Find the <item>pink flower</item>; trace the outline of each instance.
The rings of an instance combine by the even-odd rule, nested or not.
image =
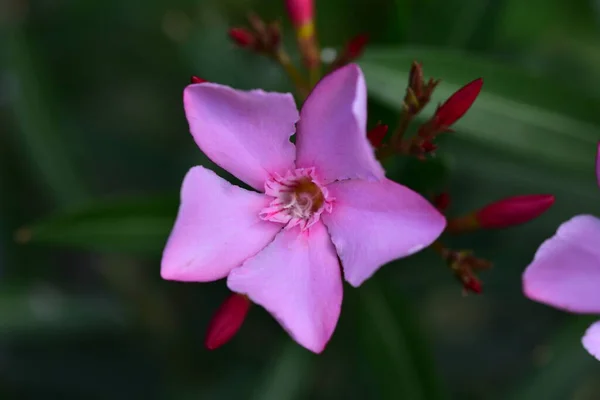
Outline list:
[[[568,311],[575,313],[600,314],[600,219],[589,215],[579,215],[562,224],[555,235],[543,243],[535,254],[533,262],[527,267],[523,277],[524,292],[530,299]],[[583,338],[583,346],[594,356],[600,360],[600,321],[590,327]],[[596,168],[598,182],[600,186],[600,144],[599,144]]]
[[[366,135],[366,89],[363,74],[356,65],[348,65],[325,77],[313,91],[299,114],[291,94],[268,93],[261,90],[241,91],[213,83],[192,84],[184,90],[184,105],[191,132],[197,144],[211,160],[259,192],[236,187],[209,170],[199,166],[192,168],[184,179],[179,213],[163,255],[161,276],[168,280],[206,282],[227,277],[227,285],[232,291],[247,295],[252,301],[268,310],[297,342],[314,352],[321,352],[332,335],[339,316],[342,298],[341,262],[345,279],[353,286],[359,286],[384,264],[419,251],[434,241],[445,228],[445,218],[420,195],[386,178]],[[296,146],[290,141],[297,125]]]

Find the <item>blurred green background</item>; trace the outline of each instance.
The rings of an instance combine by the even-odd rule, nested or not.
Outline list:
[[[484,295],[465,297],[444,263],[429,251],[387,266],[358,290],[347,287],[341,321],[326,351],[317,357],[293,343],[265,311],[255,306],[236,339],[213,353],[203,348],[205,329],[213,312],[228,294],[224,283],[188,284],[160,281],[159,257],[176,212],[180,182],[190,166],[210,163],[194,145],[183,114],[181,94],[191,74],[239,88],[291,89],[276,64],[234,47],[227,39],[228,26],[244,24],[245,13],[252,9],[268,20],[284,16],[283,0],[150,0],[145,2],[38,0],[3,0],[0,9],[0,399],[366,399],[600,399],[600,365],[580,347],[580,338],[593,317],[567,315],[523,298],[520,276],[540,242],[552,234],[560,222],[577,213],[600,213],[600,194],[593,174],[594,145],[600,138],[600,2],[591,0],[317,0],[320,41],[326,47],[340,48],[351,35],[370,32],[371,44],[361,62],[369,84],[371,125],[379,119],[394,126],[412,59],[423,61],[426,75],[443,78],[433,103],[443,100],[464,83],[481,76],[486,81],[481,96],[453,133],[441,138],[438,158],[426,164],[399,161],[387,165],[390,176],[428,195],[447,188],[453,196],[450,214],[459,214],[507,195],[552,192],[558,197],[552,210],[527,226],[446,239],[456,247],[471,248],[495,262],[494,269],[484,274]],[[293,36],[286,21],[286,42],[293,45]]]

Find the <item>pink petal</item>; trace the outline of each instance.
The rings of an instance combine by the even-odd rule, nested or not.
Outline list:
[[[261,252],[244,263],[242,267],[234,269],[229,275],[228,286],[232,291],[248,295],[252,301],[267,309],[299,344],[316,353],[321,353],[333,333],[339,317],[342,299],[342,283],[340,269],[335,250],[322,223],[317,223],[302,234],[298,228],[281,231],[272,242]]]
[[[395,259],[410,255],[430,245],[444,230],[446,223],[445,218],[425,199],[411,190],[388,179],[378,182],[372,182],[353,180],[334,183],[327,186],[332,197],[336,199],[331,214],[323,214],[322,218],[330,234],[342,264],[345,278],[352,286],[359,286],[383,265]]]
[[[378,180],[384,178],[384,171],[374,155],[374,151],[367,138],[366,131],[366,118],[367,114],[366,103],[367,96],[364,76],[357,65],[350,64],[326,76],[315,88],[306,101],[301,111],[297,139],[297,167],[315,167],[324,184],[337,180],[355,178]]]
[[[234,268],[239,266],[248,258],[262,250],[276,235],[282,225],[262,220],[258,216],[261,209],[268,205],[271,199],[265,195],[245,190],[231,184],[218,176],[212,171],[199,166],[191,169],[185,177],[181,192],[181,203],[178,216],[163,254],[161,266],[161,274],[164,279],[182,281],[211,281],[223,278]]]
[[[591,326],[586,332],[582,340],[583,345],[588,352],[600,361],[600,322],[597,322]]]
[[[294,167],[295,149],[289,139],[295,130],[295,123],[299,117],[292,94],[268,93],[261,90],[241,91],[213,83],[191,84],[184,90],[184,105],[191,132],[200,149],[217,164],[254,188],[262,191],[264,183],[271,173],[283,174]]]
[[[523,287],[525,295],[533,300],[572,312],[583,313],[600,313],[600,245],[600,219],[587,215],[580,215],[573,218],[561,225],[556,234],[541,245],[536,254],[533,261],[527,268],[523,276]]]

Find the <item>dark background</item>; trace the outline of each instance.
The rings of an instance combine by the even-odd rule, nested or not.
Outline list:
[[[239,88],[291,89],[276,64],[233,46],[227,38],[227,28],[245,23],[244,14],[252,9],[268,20],[282,17],[291,51],[294,37],[284,17],[283,0],[170,0],[129,1],[3,0],[0,9],[0,399],[365,399],[600,399],[600,364],[583,350],[579,339],[594,317],[566,315],[523,298],[520,276],[540,242],[552,234],[560,222],[577,213],[600,213],[600,195],[593,173],[595,144],[600,138],[600,2],[589,0],[317,0],[320,43],[338,49],[352,35],[368,31],[372,38],[368,53],[361,60],[371,95],[371,126],[379,119],[394,126],[412,59],[422,60],[426,75],[443,78],[433,102],[442,101],[461,85],[481,76],[485,81],[481,96],[453,133],[441,138],[438,157],[425,164],[402,160],[387,165],[389,176],[429,195],[448,188],[454,200],[449,213],[454,216],[508,195],[550,192],[558,197],[551,211],[526,226],[447,239],[456,247],[472,249],[495,262],[494,269],[483,274],[485,294],[465,296],[444,263],[430,251],[385,267],[359,290],[347,287],[340,323],[326,351],[317,357],[293,343],[265,311],[255,306],[238,336],[223,348],[210,353],[202,347],[208,320],[227,294],[224,283],[188,284],[160,281],[159,258],[176,211],[179,186],[186,171],[195,164],[211,165],[193,143],[184,117],[181,96],[191,74]]]

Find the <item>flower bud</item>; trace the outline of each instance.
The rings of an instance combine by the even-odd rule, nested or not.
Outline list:
[[[404,107],[410,116],[415,116],[428,104],[434,90],[440,81],[431,78],[425,81],[422,66],[422,64],[414,61],[411,66],[408,84],[404,101]]]
[[[210,350],[216,349],[229,342],[242,326],[248,311],[251,303],[248,297],[244,295],[234,293],[229,296],[217,310],[210,322],[207,331],[207,335],[205,341],[205,346]]]
[[[307,24],[312,24],[314,17],[314,0],[286,0],[286,6],[288,13],[290,19],[293,25],[298,29]]]
[[[432,202],[435,207],[441,212],[442,212],[446,211],[450,204],[451,200],[451,198],[448,192],[442,192],[434,197]]]
[[[388,126],[383,124],[379,123],[367,133],[367,137],[373,147],[376,148],[380,147],[386,135],[388,130]]]
[[[478,294],[482,292],[482,283],[475,273],[477,272],[490,269],[493,265],[490,261],[474,256],[471,251],[463,250],[458,251],[443,247],[444,246],[438,243],[438,250],[449,266],[455,277],[462,285],[465,294],[470,292]]]
[[[541,215],[551,207],[555,199],[553,195],[523,195],[508,198],[492,203],[475,212],[449,220],[446,231],[450,233],[462,233],[472,231],[479,229],[500,229],[522,224],[534,219]]]
[[[487,229],[496,229],[509,227],[525,223],[538,217],[550,208],[554,202],[555,198],[551,195],[524,195],[512,197],[495,202],[483,208],[476,213],[476,218],[480,226]]]
[[[348,43],[345,50],[348,62],[352,61],[360,57],[364,51],[365,48],[368,43],[369,39],[368,34],[361,34],[352,38]]]
[[[466,275],[462,277],[461,278],[461,279],[465,293],[469,293],[470,292],[478,294],[482,294],[482,284],[480,280],[475,276]]]
[[[244,28],[231,28],[229,31],[229,35],[232,40],[239,46],[243,48],[251,47],[255,44],[256,40],[255,36],[248,30]]]
[[[434,118],[437,130],[435,131],[444,130],[453,124],[465,114],[475,101],[481,90],[483,83],[483,79],[479,78],[462,87],[446,100],[436,111]]]
[[[193,75],[190,79],[191,84],[193,84],[204,83],[208,81],[197,76]]]

